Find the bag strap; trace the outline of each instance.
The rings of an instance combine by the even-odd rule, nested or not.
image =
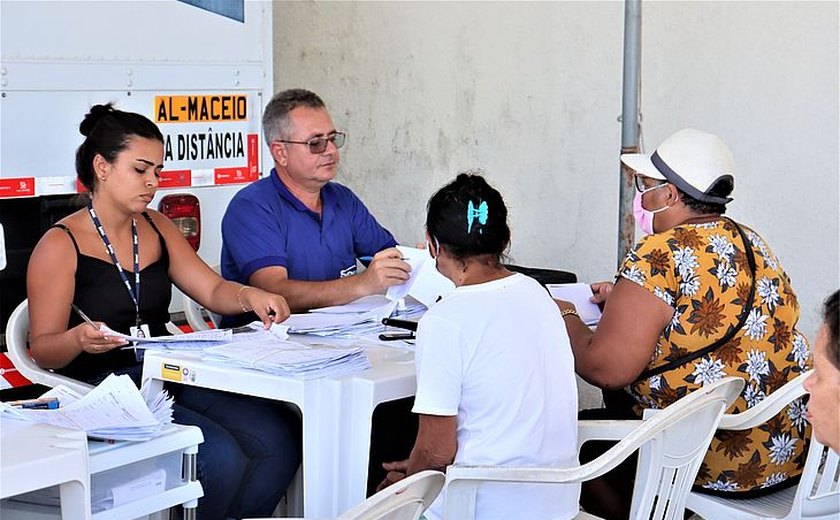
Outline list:
[[[752,308],[755,294],[756,280],[756,265],[753,250],[741,226],[732,219],[723,217],[736,228],[744,244],[744,250],[751,275],[752,281],[749,294],[736,325],[729,330],[724,336],[708,346],[681,357],[671,362],[642,372],[633,384],[656,375],[672,370],[713,352],[731,340],[738,331],[742,329]]]

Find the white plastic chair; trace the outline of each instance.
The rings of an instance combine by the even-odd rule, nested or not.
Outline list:
[[[417,520],[435,499],[444,485],[445,477],[443,473],[438,471],[428,470],[412,475],[376,493],[361,503],[338,516],[335,520]],[[267,519],[250,519],[254,520],[269,520]]]
[[[206,330],[210,329],[205,318],[204,313],[206,313],[215,328],[219,328],[221,322],[222,316],[211,311],[205,309],[197,302],[185,294],[183,296],[184,312],[187,322],[194,331]],[[220,273],[220,265],[213,265],[213,270]]]
[[[840,458],[837,453],[820,443],[812,435],[805,465],[798,485],[762,497],[751,499],[731,499],[694,492],[690,493],[686,508],[709,520],[722,519],[783,519],[787,520],[802,519],[840,519],[840,490],[838,486],[838,473],[840,469]],[[759,426],[775,416],[793,401],[806,393],[802,384],[813,371],[809,371],[790,381],[748,410],[739,414],[724,414],[718,429],[743,430]]]
[[[206,330],[211,329],[205,318],[204,313],[206,313],[215,328],[220,328],[221,315],[205,309],[199,304],[186,295],[183,296],[184,304],[184,312],[187,322],[194,331]]]
[[[630,518],[635,519],[657,519],[682,520],[685,507],[685,501],[723,413],[739,395],[744,385],[743,379],[728,377],[695,391],[645,421],[579,421],[579,446],[589,440],[620,440],[617,444],[595,460],[581,466],[568,468],[542,467],[504,467],[450,466],[446,473],[444,516],[447,520],[466,520],[474,518],[476,492],[482,482],[578,483],[596,478],[610,471],[635,451],[640,450]],[[582,511],[577,518],[597,518]]]
[[[85,383],[40,367],[30,356],[27,342],[29,327],[28,300],[24,300],[12,313],[8,321],[6,330],[7,354],[19,372],[32,382],[52,387],[64,385],[81,394],[85,394],[94,387]]]

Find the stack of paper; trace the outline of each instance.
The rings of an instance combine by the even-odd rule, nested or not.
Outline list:
[[[135,343],[122,348],[129,349],[170,350],[200,350],[214,345],[218,345],[230,342],[232,339],[232,331],[228,329],[213,329],[169,336],[145,337],[140,337],[123,334],[108,329],[114,337],[121,337],[129,341]]]
[[[83,430],[91,437],[112,440],[142,441],[156,437],[163,427],[172,422],[172,408],[173,400],[164,392],[151,396],[144,397],[127,374],[118,376],[113,374],[84,396],[80,396],[68,388],[60,386],[49,391],[42,397],[59,397],[60,407],[53,410],[19,409],[0,403],[0,413],[8,417],[72,429]]]
[[[266,341],[263,337],[252,340],[238,340],[227,345],[212,347],[205,350],[202,358],[207,361],[254,369],[278,375],[306,379],[340,376],[370,368],[370,363],[361,347],[337,347],[322,345],[304,345],[282,340]]]
[[[372,327],[381,327],[381,320],[391,315],[397,308],[400,302],[388,300],[380,295],[376,297],[360,299],[342,306],[336,306],[319,309],[309,313],[291,315],[283,324],[289,326],[289,332],[293,334],[307,334],[323,336],[339,335],[344,336],[355,336],[361,333],[365,333]]]
[[[304,314],[294,314],[283,323],[290,327],[289,332],[295,334],[351,338],[363,338],[373,334],[378,334],[384,331],[382,319],[386,317],[396,316],[407,319],[420,318],[427,307],[412,297],[408,297],[402,300],[390,300],[384,295],[371,295],[356,300],[348,304],[314,309]]]
[[[289,326],[289,333],[296,334],[331,335],[348,330],[352,327],[367,322],[374,321],[373,317],[367,315],[367,313],[349,313],[345,314],[331,313],[305,313],[303,314],[293,314],[283,323]]]

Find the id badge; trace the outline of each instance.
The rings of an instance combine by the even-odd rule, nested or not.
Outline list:
[[[132,326],[130,329],[130,335],[135,337],[142,338],[150,338],[151,336],[150,330],[148,324],[142,324],[138,326]],[[132,343],[135,345],[134,351],[136,362],[143,362],[145,350],[136,348],[137,341]]]
[[[148,324],[141,324],[138,326],[132,326],[130,329],[130,335],[134,337],[143,338],[150,338],[151,336],[150,330]]]

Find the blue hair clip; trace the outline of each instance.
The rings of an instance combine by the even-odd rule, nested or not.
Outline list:
[[[488,215],[488,205],[486,201],[481,201],[477,208],[474,206],[472,201],[468,202],[467,214],[468,234],[471,233],[472,222],[477,219],[480,225],[484,225],[487,223]]]

